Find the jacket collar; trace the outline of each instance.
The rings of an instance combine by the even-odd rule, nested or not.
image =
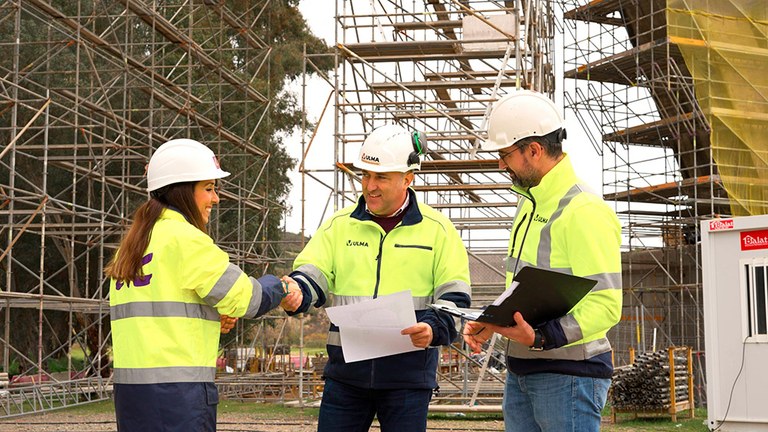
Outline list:
[[[180,210],[172,206],[167,206],[161,213],[159,219],[169,219],[181,221],[189,222],[186,217],[182,214]]]
[[[422,221],[423,217],[419,209],[414,189],[408,188],[408,195],[409,203],[404,212],[401,225],[414,225]],[[368,221],[372,220],[372,215],[366,211],[366,207],[363,194],[361,195],[358,200],[357,206],[351,214],[352,218],[363,221]]]
[[[541,203],[545,202],[547,198],[558,199],[574,185],[579,182],[567,153],[564,153],[564,157],[547,173],[544,176],[538,185],[530,188],[521,188],[517,186],[512,187],[513,191],[527,198],[531,198],[537,203]]]

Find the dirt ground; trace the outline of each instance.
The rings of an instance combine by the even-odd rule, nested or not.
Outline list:
[[[116,432],[116,427],[113,413],[74,413],[66,411],[61,411],[0,421],[0,432],[57,432],[61,431],[84,432]],[[274,416],[267,418],[262,414],[227,413],[219,414],[218,425],[218,431],[225,432],[245,431],[256,432],[316,432],[316,422],[313,418],[302,415],[297,411],[297,416]],[[428,432],[469,431],[503,431],[503,420],[482,420],[478,421],[458,419],[454,420],[441,418],[428,420]],[[372,431],[379,431],[378,426],[375,422]]]

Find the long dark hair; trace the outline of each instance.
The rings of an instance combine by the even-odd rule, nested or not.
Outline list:
[[[149,200],[137,208],[133,215],[133,223],[121,241],[118,250],[105,269],[105,274],[114,279],[127,282],[143,276],[142,265],[142,260],[149,243],[152,230],[161,213],[165,208],[172,207],[182,213],[189,223],[207,234],[207,231],[204,220],[194,200],[195,185],[199,182],[192,181],[172,184],[152,192]]]

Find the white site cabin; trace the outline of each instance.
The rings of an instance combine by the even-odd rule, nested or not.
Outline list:
[[[718,431],[768,431],[768,215],[701,221],[702,245],[702,260],[706,363],[708,423],[710,430],[719,427]]]

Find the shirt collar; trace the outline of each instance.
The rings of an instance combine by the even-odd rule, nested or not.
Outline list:
[[[406,193],[406,197],[404,202],[402,206],[400,208],[390,215],[386,216],[381,216],[377,215],[370,211],[366,203],[365,207],[365,211],[369,214],[376,217],[386,217],[384,218],[394,217],[400,215],[407,208],[409,203],[410,197],[408,193]]]

